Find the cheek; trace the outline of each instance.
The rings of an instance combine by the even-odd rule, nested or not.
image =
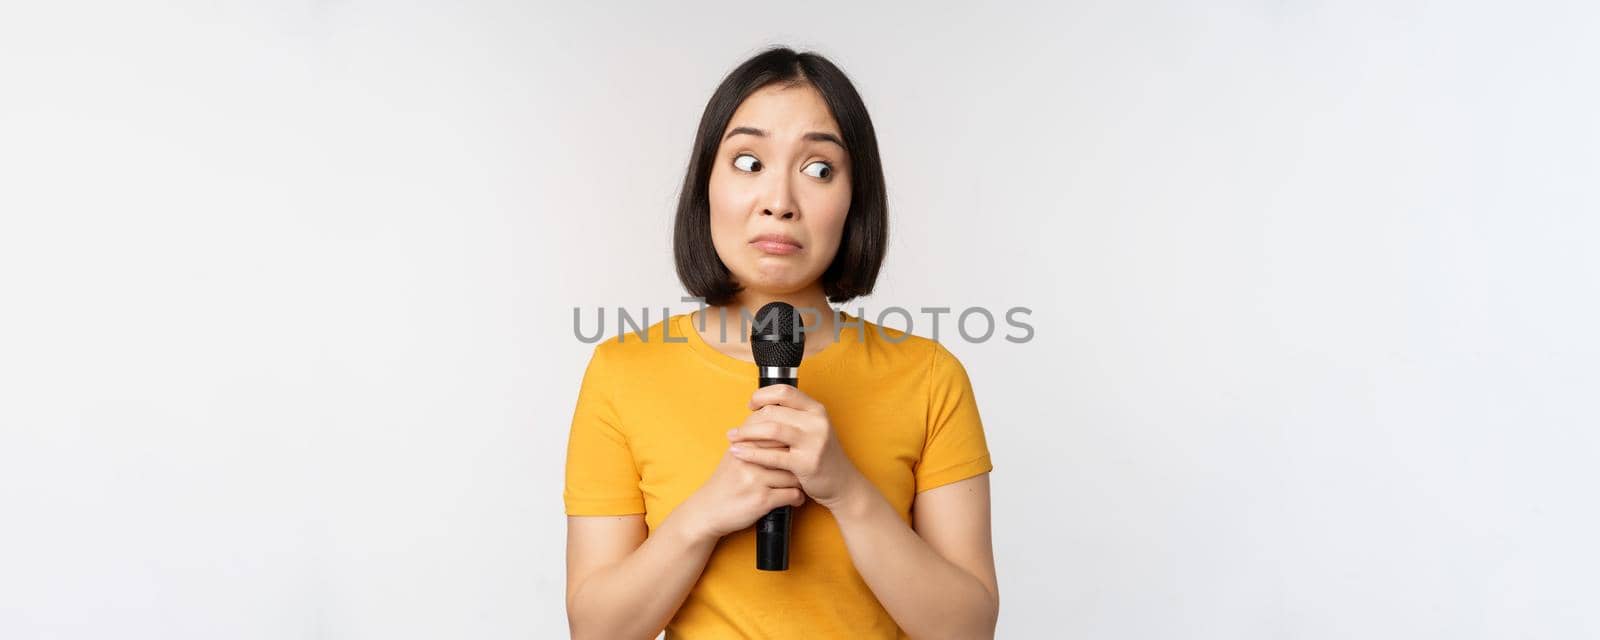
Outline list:
[[[720,252],[728,249],[728,239],[739,236],[742,232],[743,211],[748,207],[741,202],[742,195],[732,188],[722,176],[720,171],[714,170],[708,184],[709,221],[714,245]]]
[[[817,196],[806,210],[810,212],[807,225],[810,237],[826,244],[826,262],[830,262],[842,236],[844,223],[848,215],[851,202],[849,185],[846,184],[836,191],[831,191]]]

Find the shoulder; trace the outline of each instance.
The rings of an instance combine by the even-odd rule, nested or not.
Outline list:
[[[647,357],[664,345],[682,344],[686,339],[685,329],[689,326],[684,320],[688,314],[674,314],[643,327],[625,322],[620,322],[616,325],[608,326],[600,339],[594,344],[596,353],[604,352],[609,356],[617,358],[630,358]]]
[[[958,357],[940,341],[924,336],[872,322],[852,315],[849,320],[860,322],[862,327],[862,339],[873,356],[895,364],[901,371],[915,371],[924,374],[930,381],[958,376],[965,378],[965,370]]]
[[[681,347],[686,338],[682,332],[684,323],[678,321],[680,316],[673,315],[637,330],[633,327],[624,326],[621,331],[614,331],[616,327],[609,327],[599,340],[593,343],[590,355],[590,367],[615,375],[621,375],[630,370],[646,370],[659,359],[672,355],[673,347]]]

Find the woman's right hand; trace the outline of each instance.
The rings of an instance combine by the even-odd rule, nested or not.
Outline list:
[[[797,507],[803,505],[806,499],[799,480],[792,472],[767,468],[737,458],[725,450],[718,465],[704,485],[677,507],[669,517],[682,518],[682,524],[697,533],[697,537],[712,541],[751,526],[760,518],[775,508],[786,505]],[[750,442],[740,446],[752,446]]]

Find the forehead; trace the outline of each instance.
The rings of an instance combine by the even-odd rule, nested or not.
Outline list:
[[[780,84],[766,86],[754,92],[743,101],[733,114],[724,133],[736,126],[750,126],[769,131],[777,138],[794,138],[811,131],[838,133],[839,127],[819,92],[809,84],[790,86]]]

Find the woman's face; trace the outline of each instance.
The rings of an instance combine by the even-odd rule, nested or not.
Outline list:
[[[807,83],[795,86],[770,85],[751,94],[736,110],[723,134],[709,181],[710,224],[714,247],[734,278],[745,289],[771,294],[787,294],[806,288],[818,280],[832,260],[838,248],[851,202],[850,164],[838,126],[819,93]]]

